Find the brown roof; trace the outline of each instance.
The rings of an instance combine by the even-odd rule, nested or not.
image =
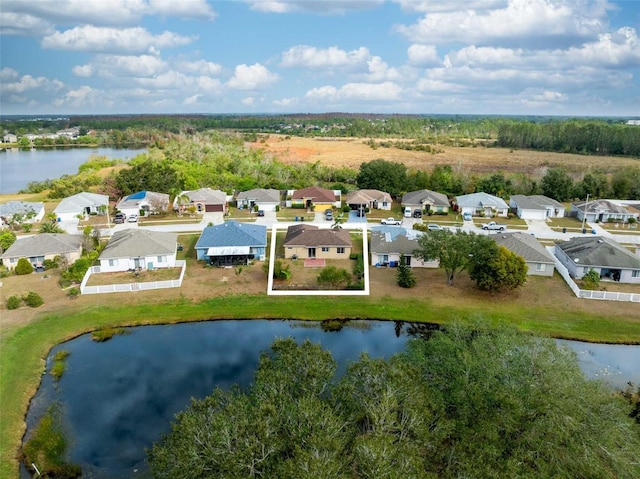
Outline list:
[[[294,200],[307,199],[311,199],[315,203],[332,203],[337,201],[336,197],[333,191],[324,188],[313,186],[297,190],[293,193],[292,198]]]
[[[314,247],[331,246],[343,246],[350,247],[352,244],[349,232],[341,229],[337,230],[331,229],[320,229],[316,226],[299,224],[288,228],[284,243],[285,246],[310,246]]]

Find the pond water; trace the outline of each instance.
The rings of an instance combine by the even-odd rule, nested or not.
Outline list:
[[[76,174],[79,166],[89,160],[90,156],[105,156],[111,159],[119,159],[128,160],[145,151],[144,149],[95,148],[74,147],[62,148],[20,149],[17,148],[0,149],[0,194],[10,194],[15,193],[27,187],[28,183],[35,181],[39,182],[48,179],[56,179],[65,174]]]
[[[30,406],[27,418],[28,431],[34,426],[48,406],[56,401],[62,404],[65,425],[72,440],[69,451],[69,460],[83,467],[83,477],[108,478],[148,477],[145,461],[145,450],[167,432],[176,413],[188,407],[191,398],[204,398],[217,386],[227,388],[233,384],[248,385],[252,379],[260,352],[266,350],[277,337],[292,337],[299,341],[308,339],[330,350],[342,369],[348,361],[357,359],[363,351],[374,357],[387,357],[403,349],[407,338],[406,327],[397,335],[395,322],[351,322],[339,332],[323,332],[320,324],[291,321],[253,321],[221,321],[138,327],[129,329],[129,334],[117,336],[104,343],[93,342],[88,334],[53,348],[47,362],[47,372],[51,365],[51,357],[61,349],[68,350],[67,369],[56,387],[49,374],[43,376],[42,383]],[[563,341],[577,352],[586,373],[592,377],[604,377],[617,387],[624,387],[627,381],[640,382],[640,346],[612,346]],[[30,477],[23,468],[22,477]]]

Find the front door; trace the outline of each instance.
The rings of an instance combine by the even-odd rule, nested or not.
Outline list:
[[[140,258],[135,258],[134,261],[134,267],[135,269],[139,269],[141,266],[141,262]]]
[[[314,247],[312,248],[308,248],[308,258],[315,258],[316,256],[316,248]]]

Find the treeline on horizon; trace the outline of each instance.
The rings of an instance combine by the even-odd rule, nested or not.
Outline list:
[[[467,140],[456,144],[463,146],[474,144],[519,149],[592,155],[640,157],[640,126],[626,124],[625,119],[615,118],[604,119],[592,118],[521,117],[457,115],[399,115],[326,113],[322,114],[261,115],[147,115],[73,116],[66,119],[36,119],[29,121],[3,119],[4,130],[25,134],[55,130],[75,126],[94,133],[104,146],[122,146],[134,144],[147,146],[172,134],[191,134],[213,130],[232,130],[246,133],[248,140],[260,133],[281,133],[293,136],[320,137],[394,138],[411,139],[419,143],[446,143],[450,139]]]
[[[192,135],[175,135],[174,139],[158,142],[128,162],[128,167],[113,169],[106,177],[98,171],[124,163],[120,160],[110,160],[103,157],[94,157],[79,167],[78,175],[65,175],[57,179],[30,183],[22,193],[39,193],[48,190],[48,197],[52,199],[63,198],[87,190],[109,195],[113,200],[143,190],[170,193],[208,187],[221,190],[230,194],[255,188],[296,189],[315,185],[346,192],[361,188],[381,189],[397,197],[406,192],[427,189],[453,196],[481,191],[505,198],[515,194],[544,194],[559,201],[590,198],[640,199],[640,165],[610,170],[606,164],[600,170],[570,171],[560,168],[549,168],[537,175],[528,175],[522,172],[507,173],[498,171],[484,176],[465,169],[443,164],[417,169],[407,169],[405,165],[384,160],[384,150],[379,158],[363,164],[358,171],[347,167],[333,168],[319,163],[285,164],[260,149],[247,148],[243,135],[233,132],[211,131]]]

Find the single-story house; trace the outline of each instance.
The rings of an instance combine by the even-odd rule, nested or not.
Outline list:
[[[606,278],[625,283],[640,283],[640,258],[632,253],[614,240],[597,236],[587,236],[583,237],[575,237],[568,241],[556,243],[555,255],[568,270],[572,278],[581,279],[591,268],[599,273],[601,278]]]
[[[18,139],[16,135],[11,133],[8,133],[3,136],[3,142],[6,143],[17,143]]]
[[[565,211],[565,206],[553,199],[543,195],[512,195],[509,204],[511,208],[515,210],[518,217],[522,219],[537,220],[544,220],[548,218],[564,217]]]
[[[328,208],[333,207],[337,208],[341,206],[341,190],[330,190],[315,186],[305,188],[288,192],[288,197],[290,194],[290,206],[294,208],[309,208],[312,206],[323,207]]]
[[[499,245],[504,247],[523,258],[528,267],[527,275],[548,276],[553,276],[555,268],[555,260],[553,256],[533,235],[520,232],[512,233],[501,233],[489,236]]]
[[[14,269],[17,265],[20,258],[27,258],[35,268],[43,266],[44,260],[51,260],[58,256],[65,259],[69,265],[81,257],[83,244],[83,235],[77,235],[54,233],[42,233],[33,236],[22,238],[18,238],[0,257],[7,268]]]
[[[136,269],[154,269],[175,267],[177,247],[177,233],[160,232],[138,229],[125,229],[114,233],[99,257],[101,273],[110,272],[126,271]]]
[[[509,209],[509,207],[503,199],[483,192],[469,194],[456,197],[456,203],[461,214],[468,213],[475,216],[479,216],[492,217],[496,216],[507,217]]]
[[[147,216],[169,211],[169,194],[146,191],[140,191],[127,196],[121,199],[116,205],[116,209],[128,216],[135,214],[142,216]]]
[[[6,203],[0,204],[0,226],[6,225],[11,223],[15,215],[18,215],[22,217],[21,223],[33,223],[41,221],[44,217],[45,213],[44,203],[39,202],[10,201]]]
[[[204,260],[215,266],[227,266],[245,264],[255,259],[265,261],[267,241],[266,226],[252,223],[243,223],[231,220],[218,225],[209,226],[204,229],[195,246],[198,260]]]
[[[225,192],[218,190],[214,190],[210,188],[201,188],[197,190],[187,191],[182,192],[174,201],[173,207],[176,211],[178,208],[178,198],[183,197],[187,198],[186,206],[195,206],[197,213],[214,212],[219,212],[226,213],[228,210],[228,205],[227,196]]]
[[[58,222],[76,221],[78,215],[101,214],[106,214],[109,206],[109,197],[106,195],[86,192],[82,192],[63,199],[54,210]]]
[[[353,210],[358,210],[366,208],[384,210],[391,210],[393,201],[390,194],[388,193],[373,189],[361,189],[348,193],[344,202]]]
[[[278,206],[280,205],[280,191],[275,189],[254,189],[242,192],[241,192],[236,196],[236,200],[238,208],[254,209],[256,206],[258,210],[269,211],[276,211]]]
[[[425,233],[415,230],[392,226],[383,226],[375,226],[371,228],[370,252],[372,266],[396,266],[400,263],[400,258],[403,254],[405,264],[411,267],[418,267],[437,268],[439,264],[438,260],[423,260],[419,259],[414,256],[414,251],[419,248],[418,238]]]
[[[349,231],[341,229],[321,229],[316,226],[308,224],[301,224],[288,227],[286,236],[284,242],[285,258],[299,258],[304,259],[308,258],[329,259],[348,259],[351,252],[352,245],[351,238]]]
[[[412,211],[416,209],[426,212],[431,211],[439,213],[445,213],[449,211],[449,202],[448,197],[444,194],[425,189],[405,193],[402,198],[402,205],[404,208],[409,207]]]
[[[639,213],[635,211],[628,209],[620,204],[607,200],[596,200],[592,201],[584,201],[572,203],[570,211],[575,213],[578,220],[582,221],[586,217],[585,222],[606,222],[610,220],[615,220],[623,222],[628,222],[629,218],[634,218],[638,222]]]

